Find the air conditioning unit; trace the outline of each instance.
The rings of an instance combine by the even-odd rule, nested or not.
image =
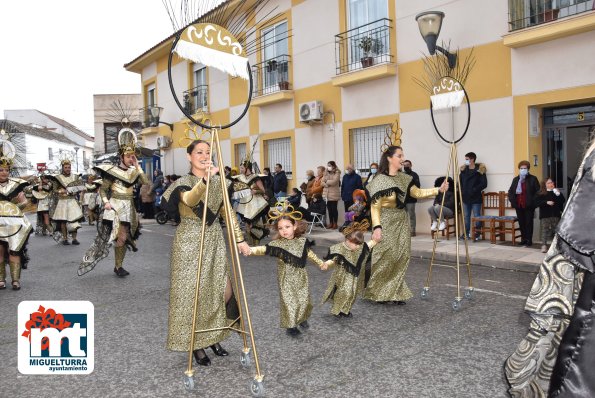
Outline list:
[[[304,123],[321,122],[323,117],[323,106],[321,101],[312,101],[304,103],[299,105],[299,118],[300,122]]]
[[[158,136],[157,139],[157,144],[158,148],[162,149],[163,148],[169,148],[169,147],[171,144],[171,140],[169,137],[165,136]]]

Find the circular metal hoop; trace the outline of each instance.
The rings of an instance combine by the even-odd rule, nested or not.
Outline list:
[[[466,102],[467,102],[467,107],[468,113],[467,122],[464,131],[460,137],[454,141],[446,139],[440,132],[437,126],[435,121],[432,102],[430,100],[430,110],[432,122],[435,130],[441,139],[445,142],[449,144],[457,143],[461,141],[465,136],[467,134],[470,123],[471,111],[469,98],[467,92],[464,87],[461,83],[457,81],[460,85],[464,93]]]
[[[183,107],[176,95],[173,83],[171,71],[174,48],[175,48],[181,36],[178,34],[175,39],[170,50],[168,61],[168,77],[170,89],[175,102],[184,115],[193,123],[207,130],[217,127],[221,130],[229,128],[239,122],[246,114],[250,106],[253,90],[253,77],[251,72],[250,74],[250,63],[247,64],[249,79],[249,85],[248,98],[244,110],[236,119],[225,125],[213,126],[205,124],[193,118],[191,114]]]

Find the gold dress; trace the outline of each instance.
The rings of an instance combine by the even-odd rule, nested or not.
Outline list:
[[[49,195],[52,188],[51,184],[42,184],[41,186],[37,185],[32,189],[32,195],[37,202],[37,212],[49,212]]]
[[[10,251],[14,252],[18,252],[22,251],[32,230],[31,224],[23,213],[21,209],[25,205],[15,203],[17,196],[29,183],[26,181],[16,178],[9,178],[4,185],[0,184],[0,242],[6,242]]]
[[[198,266],[200,240],[206,185],[202,179],[193,175],[184,175],[177,180],[163,193],[161,207],[170,212],[179,212],[181,221],[176,230],[171,253],[171,266],[167,349],[174,351],[189,351],[191,335],[196,281]],[[225,289],[229,276],[229,265],[224,236],[219,220],[219,214],[223,205],[220,175],[211,177],[207,210],[207,215],[197,312],[197,330],[221,328],[229,326],[235,318],[226,316]],[[227,338],[230,334],[230,329],[207,332],[197,332],[193,349],[199,349],[208,347]],[[235,220],[231,220],[234,236],[238,243],[243,241],[243,236]]]
[[[112,210],[108,210],[104,211],[103,220],[112,223],[112,227],[117,230],[111,235],[117,235],[117,231],[120,222],[130,225],[130,236],[133,241],[137,239],[139,234],[139,222],[138,217],[134,203],[134,195],[133,191],[134,185],[138,183],[142,184],[149,183],[149,182],[141,167],[136,167],[124,169],[114,165],[100,165],[93,168],[102,176],[102,182],[99,192],[100,197],[103,204],[110,203]],[[116,219],[118,222],[116,226],[113,223]]]
[[[84,185],[82,179],[77,175],[72,173],[68,176],[61,174],[48,176],[52,182],[53,190],[57,195],[57,202],[52,210],[50,205],[50,218],[54,221],[64,221],[68,223],[68,230],[73,231],[81,227],[78,221],[83,219],[82,211],[76,199],[76,194],[84,189]]]
[[[269,205],[267,201],[264,197],[265,192],[261,191],[257,183],[260,179],[258,175],[254,174],[247,176],[242,174],[233,177],[234,180],[243,183],[251,189],[250,195],[238,198],[239,202],[236,211],[242,218],[246,222],[251,223],[250,233],[250,237],[257,242],[264,238],[268,234],[268,230],[264,225],[263,221],[269,210]]]
[[[278,258],[277,268],[280,299],[280,328],[294,328],[308,319],[311,315],[312,307],[310,296],[308,276],[305,266],[308,259],[320,267],[324,262],[309,248],[315,244],[303,237],[288,240],[280,239],[272,241],[265,246],[251,247],[251,255],[269,255]]]
[[[330,311],[334,315],[345,314],[349,314],[358,294],[362,293],[364,286],[364,276],[365,272],[361,272],[364,268],[367,261],[370,256],[371,249],[377,244],[372,240],[362,244],[353,250],[348,247],[344,242],[331,246],[325,260],[333,260],[335,269],[330,279],[325,293],[322,300],[322,304],[329,300],[334,301]]]
[[[387,301],[405,301],[413,296],[405,281],[405,276],[410,260],[411,242],[409,218],[405,208],[405,198],[410,195],[415,198],[425,198],[435,196],[439,192],[438,188],[426,189],[417,188],[413,183],[412,177],[399,171],[395,176],[381,174],[377,175],[367,187],[371,200],[371,219],[373,228],[382,227],[382,241],[377,244],[372,253],[372,262],[371,275],[364,295],[366,299],[382,302]]]

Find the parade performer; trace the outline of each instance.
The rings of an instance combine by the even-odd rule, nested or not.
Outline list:
[[[592,229],[595,224],[595,142],[589,149],[579,169],[565,209],[557,228],[555,236],[532,287],[524,309],[531,317],[528,333],[505,363],[504,372],[509,385],[509,392],[512,397],[595,397],[595,380],[592,376],[595,363],[595,330],[592,324],[595,306],[595,236]]]
[[[253,172],[253,164],[249,153],[240,165],[240,175],[233,177],[234,181],[238,181],[244,184],[250,189],[249,195],[243,197],[239,196],[239,202],[236,211],[241,217],[245,224],[247,236],[251,241],[251,245],[258,245],[263,238],[267,236],[268,230],[264,225],[264,220],[269,210],[268,198],[266,195],[264,185],[259,175]]]
[[[107,164],[95,166],[94,171],[101,175],[102,182],[99,193],[104,209],[102,224],[98,230],[98,235],[91,247],[87,252],[81,264],[79,274],[90,271],[107,253],[108,246],[113,242],[115,259],[114,273],[121,278],[130,274],[122,266],[128,246],[133,251],[137,251],[136,242],[140,234],[139,220],[134,203],[133,189],[135,184],[149,182],[143,170],[139,165],[136,157],[137,147],[136,133],[128,127],[124,127],[118,132],[119,156],[119,165]]]
[[[84,208],[86,207],[87,214],[88,220],[89,225],[94,225],[97,218],[98,205],[104,205],[99,194],[99,189],[103,183],[102,179],[94,176],[89,176],[87,183],[85,185],[85,190],[82,203]]]
[[[330,266],[334,265],[335,269],[329,281],[327,289],[322,300],[322,304],[331,299],[333,303],[331,309],[331,313],[337,317],[352,317],[351,309],[356,299],[357,295],[363,291],[364,283],[365,265],[369,258],[372,248],[377,244],[373,239],[368,242],[364,242],[364,234],[370,226],[369,221],[365,220],[361,222],[354,222],[344,228],[342,232],[345,237],[344,242],[331,246],[325,260],[327,260],[321,269],[325,270]]]
[[[204,211],[207,172],[211,174],[207,204],[207,216],[203,250],[196,324],[197,328],[193,351],[196,362],[200,365],[209,366],[211,362],[204,349],[210,347],[217,356],[228,356],[227,352],[219,343],[229,337],[230,331],[227,326],[237,318],[237,302],[231,286],[228,258],[222,229],[218,219],[223,203],[221,184],[224,180],[230,193],[230,182],[216,173],[220,170],[212,165],[210,144],[202,140],[195,140],[187,148],[187,157],[191,166],[190,173],[177,179],[164,193],[161,200],[161,207],[166,209],[172,218],[179,214],[181,218],[172,245],[170,265],[171,266],[167,349],[174,351],[187,351],[190,345],[195,292],[200,246],[203,209]],[[231,219],[231,226],[240,253],[246,255],[250,250],[235,219]],[[212,330],[206,332],[200,330]]]
[[[28,238],[32,230],[32,226],[21,210],[28,204],[23,191],[30,183],[26,181],[9,176],[14,163],[17,152],[13,144],[9,141],[9,137],[5,130],[0,130],[0,137],[0,289],[6,289],[6,261],[8,260],[13,290],[21,289],[20,278],[21,268],[25,268],[28,260],[27,251]]]
[[[34,185],[31,192],[33,202],[37,202],[37,221],[35,231],[35,235],[41,235],[46,236],[48,232],[52,235],[53,231],[50,221],[49,213],[50,205],[50,195],[52,188],[51,182],[45,174],[41,174],[39,178],[38,184]]]
[[[48,176],[52,182],[52,195],[49,214],[51,221],[56,224],[53,228],[54,232],[54,240],[59,241],[61,237],[63,245],[69,245],[68,234],[70,233],[73,245],[79,245],[77,238],[77,231],[81,226],[80,222],[83,218],[82,211],[76,198],[77,193],[81,192],[84,188],[84,183],[78,174],[73,174],[71,169],[72,163],[69,153],[64,152],[61,156],[61,173],[56,175],[49,174]]]
[[[414,185],[412,177],[401,171],[405,159],[401,146],[389,145],[382,154],[378,173],[371,183],[367,186],[371,203],[371,216],[373,231],[373,239],[379,242],[372,253],[372,262],[371,275],[364,296],[367,299],[383,303],[394,302],[403,306],[407,300],[413,296],[405,281],[405,275],[410,261],[411,239],[408,214],[405,208],[405,199],[409,196],[419,199],[431,197],[448,190],[448,181],[444,182],[440,188],[420,189]]]
[[[269,222],[273,222],[271,228],[276,234],[271,242],[264,246],[251,247],[250,255],[267,255],[278,258],[277,266],[280,301],[280,328],[285,328],[290,336],[295,337],[301,334],[299,326],[304,330],[309,328],[308,319],[311,315],[312,307],[310,296],[308,276],[305,266],[308,259],[321,268],[324,262],[310,249],[315,243],[302,236],[306,229],[306,224],[301,220],[302,216],[300,212],[295,211],[293,207],[285,202],[278,202],[274,208],[269,211]]]

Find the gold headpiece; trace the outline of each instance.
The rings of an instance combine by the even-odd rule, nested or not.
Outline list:
[[[289,217],[295,221],[300,221],[303,217],[301,212],[295,210],[294,207],[287,202],[278,202],[274,205],[268,213],[269,220],[269,224],[273,222],[284,216]]]
[[[119,155],[132,154],[137,154],[137,145],[138,139],[137,139],[135,131],[127,127],[123,127],[118,133]]]
[[[185,148],[193,142],[197,140],[205,140],[208,130],[200,128],[199,126],[189,121],[186,124],[186,128],[184,132],[184,136],[178,140],[178,145],[183,148]],[[207,125],[211,125],[211,119],[207,118],[205,114],[201,114],[199,119],[201,123]]]
[[[13,144],[9,140],[9,136],[3,128],[0,132],[0,167],[6,168],[10,169],[12,167],[16,153],[16,150]]]
[[[342,232],[344,236],[347,236],[354,232],[359,231],[365,232],[369,229],[370,225],[369,221],[366,219],[362,220],[364,221],[358,222],[353,222],[346,227],[344,228]]]
[[[72,164],[73,160],[74,160],[73,157],[72,153],[69,151],[61,151],[59,155],[60,164],[63,166],[68,164],[68,165]]]
[[[395,122],[386,127],[385,132],[385,136],[383,145],[381,147],[381,152],[385,152],[390,146],[401,146],[402,140],[402,136],[403,132],[399,125],[398,119]]]

